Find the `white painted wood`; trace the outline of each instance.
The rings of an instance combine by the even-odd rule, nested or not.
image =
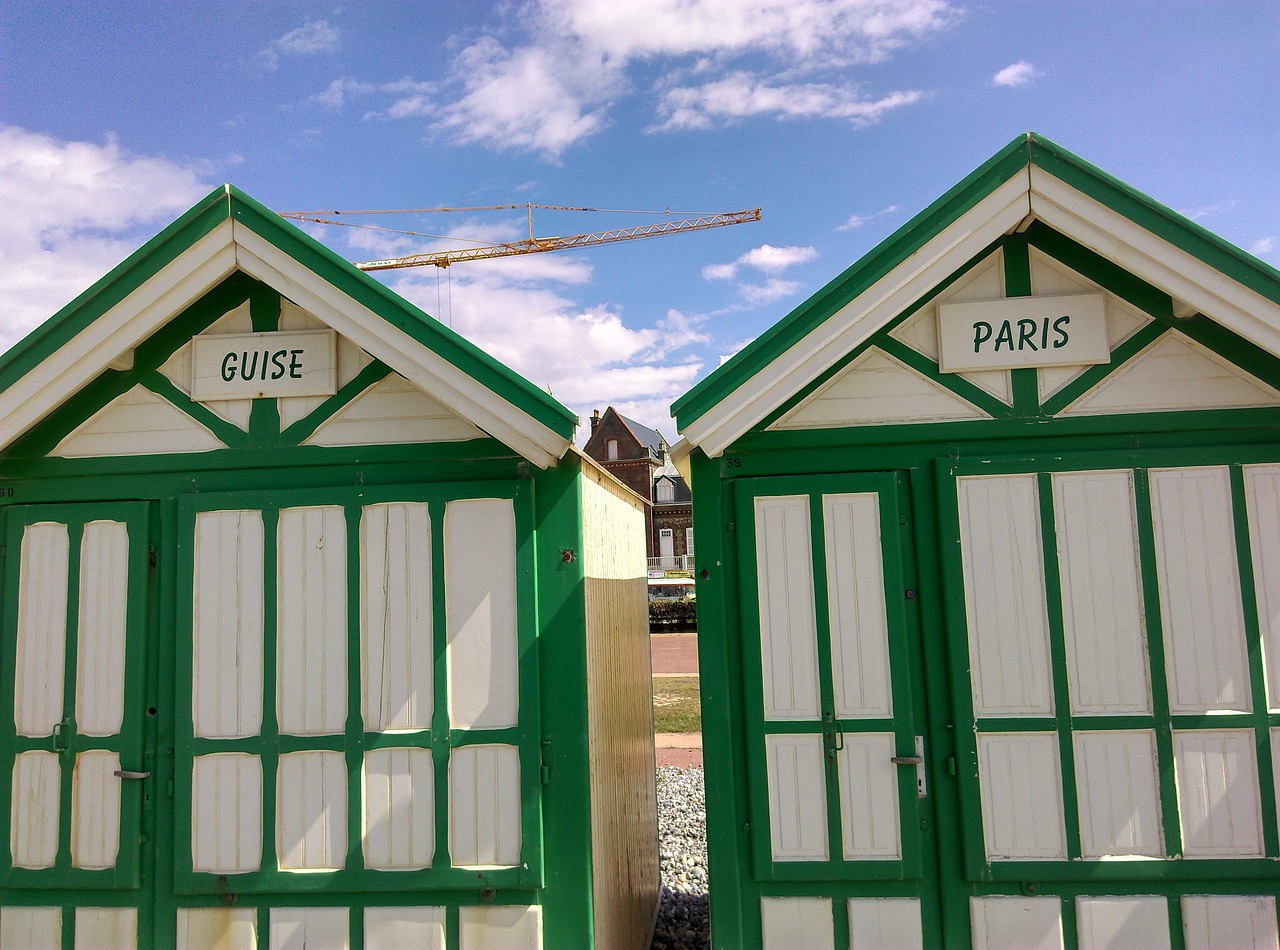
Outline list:
[[[978,717],[1051,715],[1054,709],[1050,662],[1037,481],[1035,475],[966,476],[957,479],[968,636],[975,712]]]
[[[177,950],[257,950],[258,944],[257,908],[233,907],[202,907],[198,908],[179,908],[177,912]]]
[[[426,503],[394,503],[364,506],[361,518],[361,634],[363,669],[363,712],[366,731],[429,729],[433,710],[433,602],[431,524]]]
[[[835,943],[832,904],[830,899],[818,897],[766,897],[761,899],[762,950],[834,950]]]
[[[1226,710],[1250,711],[1252,701],[1229,477],[1226,467],[1151,470],[1150,477],[1156,560],[1167,668],[1170,708],[1174,714]]]
[[[303,444],[331,446],[450,442],[486,438],[483,431],[399,375],[394,373],[365,390],[315,431]]]
[[[1164,855],[1161,809],[1159,796],[1156,740],[1154,731],[1109,731],[1093,732],[1079,731],[1073,735],[1082,854],[1086,858],[1139,855],[1159,858]]]
[[[351,950],[349,939],[349,910],[345,907],[271,907],[269,915],[269,950]]]
[[[521,791],[521,772],[518,748],[510,744],[465,745],[452,750],[449,767],[449,843],[452,865],[457,866],[513,866],[520,863],[522,839]]]
[[[281,870],[314,870],[343,868],[347,862],[347,773],[344,753],[335,751],[307,751],[283,754],[279,758],[277,793],[277,853]]]
[[[847,901],[850,933],[850,950],[925,950],[919,900],[914,898],[854,898]]]
[[[818,719],[819,702],[816,621],[808,495],[756,497],[755,504],[756,552],[765,720]]]
[[[15,754],[11,788],[10,851],[13,866],[34,869],[53,867],[57,854],[59,837],[61,772],[58,754],[39,750]]]
[[[75,920],[74,950],[136,950],[138,943],[138,909],[130,907],[76,907]]]
[[[364,950],[403,950],[410,947],[420,950],[446,950],[445,923],[445,908],[440,906],[406,906],[402,907],[369,907],[364,909]]]
[[[879,348],[873,346],[769,427],[770,430],[812,429],[874,424],[958,421],[991,418],[988,414],[937,382],[909,367]]]
[[[61,907],[33,906],[2,906],[0,910],[0,947],[27,950],[61,950],[62,912]]]
[[[50,453],[54,457],[77,458],[203,452],[226,448],[225,444],[203,425],[164,398],[140,384],[114,399],[65,437]]]
[[[129,536],[127,524],[110,521],[94,521],[85,525],[81,544],[76,692],[76,712],[77,730],[81,735],[103,737],[119,733],[123,721],[128,601]]]
[[[1280,824],[1280,727],[1270,729],[1270,732],[1274,786],[1276,791],[1277,809],[1277,823]]]
[[[434,772],[431,749],[415,748],[375,749],[365,754],[364,779],[364,855],[365,867],[392,870],[429,868],[434,851]]]
[[[231,738],[257,735],[261,730],[263,685],[264,531],[261,512],[249,510],[206,511],[196,515],[193,608],[193,731],[197,737]]]
[[[1183,849],[1185,857],[1259,857],[1264,853],[1259,784],[1254,731],[1250,729],[1225,729],[1221,730],[1173,730],[1173,746]]]
[[[1075,901],[1079,950],[1171,950],[1167,900],[1163,896],[1140,896],[1118,897],[1077,897]]]
[[[941,303],[938,307],[939,315],[940,370],[944,373],[1105,363],[1111,359],[1107,336],[1105,296],[1097,293],[1042,295],[1010,297],[1001,296],[986,300]]]
[[[992,860],[1039,859],[1066,859],[1066,848],[1057,733],[991,733],[977,736],[984,837],[987,857]]]
[[[72,776],[71,867],[93,870],[109,869],[115,867],[120,847],[121,801],[121,779],[113,773],[121,768],[119,753],[103,750],[91,750],[77,754]]]
[[[191,379],[193,343],[189,341],[175,351],[158,370],[182,392],[190,398],[192,389]],[[200,336],[250,333],[254,330],[249,301],[246,301],[221,317],[203,331]],[[248,431],[253,402],[250,398],[224,401],[211,401],[203,403],[205,408],[243,430]]]
[[[515,727],[519,718],[519,655],[516,568],[516,535],[514,506],[510,499],[463,499],[446,504],[444,558],[450,719],[455,729]]]
[[[970,906],[973,950],[1064,950],[1061,915],[1061,900],[1055,896],[1030,897],[994,896],[990,897],[970,897]]]
[[[842,816],[843,854],[846,859],[895,860],[901,858],[901,824],[899,812],[899,767],[890,761],[895,754],[893,733],[849,733],[844,736],[844,747],[837,755],[837,760]]]
[[[345,513],[339,506],[282,509],[279,514],[278,539],[277,629],[278,643],[277,684],[277,719],[281,733],[293,735],[339,734],[345,730],[347,711],[347,562]]]
[[[766,766],[768,779],[772,857],[776,861],[827,860],[829,856],[826,809],[826,792],[822,737],[816,734],[770,735],[765,737]]]
[[[371,356],[347,338],[339,336],[337,340],[337,383],[339,389],[351,381],[362,370],[372,362]],[[308,414],[324,402],[329,397],[316,396],[312,397],[285,397],[277,400],[281,430],[285,429]],[[281,298],[279,330],[302,330],[327,328],[324,323],[286,298]]]
[[[191,397],[198,402],[278,397],[332,396],[337,390],[337,345],[335,331],[326,328],[303,330],[258,332],[236,335],[200,335],[192,339]]]
[[[1280,712],[1280,465],[1250,465],[1243,468],[1250,535],[1250,546],[1260,628],[1262,637],[1269,711]]]
[[[63,716],[69,557],[69,534],[66,524],[42,522],[25,526],[20,555],[15,675],[14,721],[17,735],[30,737],[51,735]]]
[[[1181,899],[1186,950],[1276,950],[1280,945],[1280,935],[1277,931],[1276,897],[1269,895],[1185,895]]]
[[[542,915],[540,906],[490,905],[486,906],[464,906],[459,909],[459,950],[542,950]]]
[[[992,299],[1003,296],[1005,286],[1003,249],[997,250],[970,269],[929,303],[892,330],[889,335],[937,363],[940,357],[938,306],[946,302]]]
[[[1127,470],[1052,475],[1056,531],[1071,707],[1074,714],[1113,715],[1151,712],[1146,625],[1137,534],[1133,473]]]
[[[1074,402],[1059,415],[1066,417],[1122,413],[1262,407],[1280,405],[1280,392],[1198,343],[1171,329]]]
[[[879,498],[876,493],[823,495],[823,506],[829,615],[836,710],[839,718],[887,717],[892,715],[888,630],[882,558]]]
[[[261,866],[263,825],[262,821],[263,791],[262,765],[259,757],[248,753],[217,753],[194,757],[192,771],[193,797],[191,839],[193,870],[221,874],[241,873],[258,870]]]

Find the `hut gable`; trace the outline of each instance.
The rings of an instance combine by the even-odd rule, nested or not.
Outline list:
[[[715,458],[749,431],[944,422],[983,423],[1105,414],[1273,407],[1280,405],[1280,385],[1274,357],[1280,354],[1280,273],[1045,139],[1033,133],[1020,137],[675,403],[677,423],[688,443]],[[954,332],[960,320],[983,328],[968,338],[969,349],[996,360],[986,363],[970,354],[957,364]],[[1070,312],[1072,347],[1064,347],[1067,325],[1054,322]],[[1023,310],[1017,298],[1027,298],[1045,314]]]
[[[86,457],[201,452],[230,448],[453,442],[492,438],[541,468],[553,465],[571,446],[576,417],[552,398],[230,185],[219,188],[4,356],[0,363],[0,450],[22,456]],[[324,380],[304,379],[290,353],[305,346],[324,352]],[[221,344],[228,354],[219,364],[222,380],[236,385],[221,399],[196,351],[215,352]],[[299,379],[291,389],[276,385],[282,377]]]

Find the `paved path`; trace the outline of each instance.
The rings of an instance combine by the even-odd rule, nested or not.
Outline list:
[[[654,676],[696,676],[698,672],[697,641],[696,634],[688,633],[651,634],[652,667]],[[659,734],[655,736],[655,749],[656,759],[658,767],[701,768],[703,764],[700,732],[685,734]]]

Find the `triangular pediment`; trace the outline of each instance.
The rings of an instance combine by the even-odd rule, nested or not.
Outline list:
[[[99,394],[105,407],[149,371],[157,378],[146,384],[182,411],[192,394],[186,339],[174,339],[175,329],[206,301],[239,279],[262,289],[270,312],[264,318],[261,300],[244,310],[241,299],[198,329],[199,334],[288,331],[319,327],[333,331],[337,341],[338,389],[352,386],[375,365],[396,373],[445,410],[539,467],[548,467],[572,447],[576,416],[548,395],[253,200],[228,186],[218,189],[0,359],[0,451],[10,447],[88,388]],[[254,398],[206,399],[190,411],[197,423],[216,432],[249,430]],[[327,395],[280,399],[281,429],[293,429],[315,415]],[[142,356],[154,358],[161,339],[167,340],[161,359],[150,366]]]
[[[226,444],[189,415],[160,396],[139,385],[113,400],[74,430],[55,447],[51,454],[58,457],[99,457],[202,452],[226,448]]]

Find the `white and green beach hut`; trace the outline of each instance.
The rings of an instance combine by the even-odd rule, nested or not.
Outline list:
[[[1276,950],[1280,836],[1280,273],[1038,135],[1026,134],[1010,144],[675,403],[678,461],[691,476],[699,558],[698,603],[713,944],[718,948],[1061,950]]]
[[[272,950],[330,948],[469,950],[648,946],[658,889],[642,503],[573,447],[572,412],[239,191],[218,189],[0,359],[0,555],[3,559],[0,650],[0,947],[96,950]]]

